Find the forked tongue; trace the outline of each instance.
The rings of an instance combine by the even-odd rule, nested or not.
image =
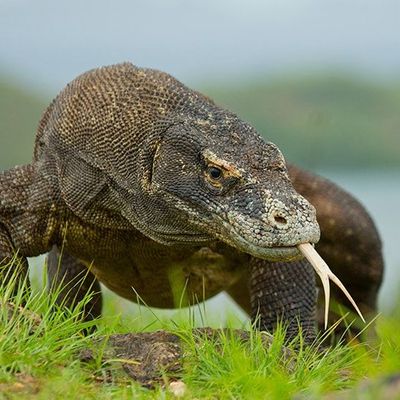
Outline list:
[[[364,323],[365,320],[361,312],[353,299],[347,290],[342,283],[333,273],[325,262],[310,243],[298,244],[297,246],[299,250],[307,259],[311,264],[316,272],[319,276],[322,282],[325,298],[325,314],[324,318],[325,322],[325,329],[327,328],[330,296],[330,286],[329,279],[333,281],[342,291],[346,296],[353,306]]]

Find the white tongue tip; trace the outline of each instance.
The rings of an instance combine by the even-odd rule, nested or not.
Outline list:
[[[347,290],[342,283],[333,273],[325,262],[310,243],[305,243],[297,245],[299,250],[311,264],[316,272],[319,276],[322,282],[325,298],[325,310],[324,321],[325,329],[327,328],[330,296],[330,288],[329,279],[331,279],[342,291],[351,303],[364,323],[366,322],[361,312],[353,299]]]

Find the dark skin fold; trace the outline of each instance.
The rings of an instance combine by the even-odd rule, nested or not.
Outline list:
[[[70,305],[89,291],[97,292],[86,310],[86,319],[97,317],[101,311],[100,281],[121,296],[136,302],[138,294],[149,306],[168,308],[190,303],[208,298],[224,290],[265,329],[273,331],[278,319],[288,324],[288,337],[295,335],[300,327],[310,341],[316,336],[316,293],[314,272],[295,247],[300,243],[317,243],[317,249],[346,286],[365,313],[372,315],[376,308],[376,297],[382,278],[383,266],[380,241],[370,217],[356,200],[330,182],[293,166],[287,167],[279,149],[271,143],[265,142],[253,127],[199,93],[191,90],[165,73],[136,67],[127,63],[90,71],[71,82],[48,107],[39,125],[32,164],[0,173],[0,259],[6,265],[17,250],[22,267],[21,277],[27,269],[26,258],[50,251],[49,260],[50,289],[58,282],[70,283],[60,296],[60,301]],[[340,293],[334,292],[338,301],[347,304]],[[73,283],[82,276],[84,280],[79,286]],[[61,246],[64,254],[59,263]]]

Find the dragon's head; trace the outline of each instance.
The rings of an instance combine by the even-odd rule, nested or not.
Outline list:
[[[194,119],[192,121],[173,125],[165,131],[154,152],[151,177],[151,186],[153,193],[158,192],[164,200],[171,216],[170,223],[175,235],[172,241],[193,241],[197,236],[199,240],[218,239],[246,253],[268,260],[290,260],[300,256],[295,245],[308,242],[314,243],[318,241],[320,233],[314,207],[295,191],[288,176],[285,160],[277,146],[269,142],[265,142],[253,128],[230,113],[221,112],[206,120]],[[178,230],[182,235],[176,237]]]

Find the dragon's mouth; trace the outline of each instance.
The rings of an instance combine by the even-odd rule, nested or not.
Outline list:
[[[273,262],[287,262],[301,259],[303,256],[297,246],[302,243],[308,242],[312,243],[314,242],[313,238],[305,238],[297,243],[292,244],[285,246],[277,245],[268,246],[252,242],[236,231],[232,225],[221,219],[221,221],[228,233],[222,234],[217,234],[218,238],[241,251],[258,258]]]
[[[277,261],[290,261],[302,258],[302,254],[301,253],[296,246],[278,246],[280,247],[275,247],[260,249],[258,249],[258,257],[269,260],[273,259]]]
[[[256,257],[270,261],[294,261],[303,258],[301,253],[296,246],[284,246],[266,247],[262,247],[256,246],[244,240],[245,248],[244,246],[243,251]]]
[[[220,239],[232,246],[243,252],[251,255],[258,258],[263,259],[274,262],[282,261],[292,261],[297,260],[303,258],[303,257],[296,245],[292,246],[273,246],[269,247],[257,245],[251,242],[242,236],[234,232],[236,234],[232,234],[232,228],[230,236],[222,235],[218,235]]]

